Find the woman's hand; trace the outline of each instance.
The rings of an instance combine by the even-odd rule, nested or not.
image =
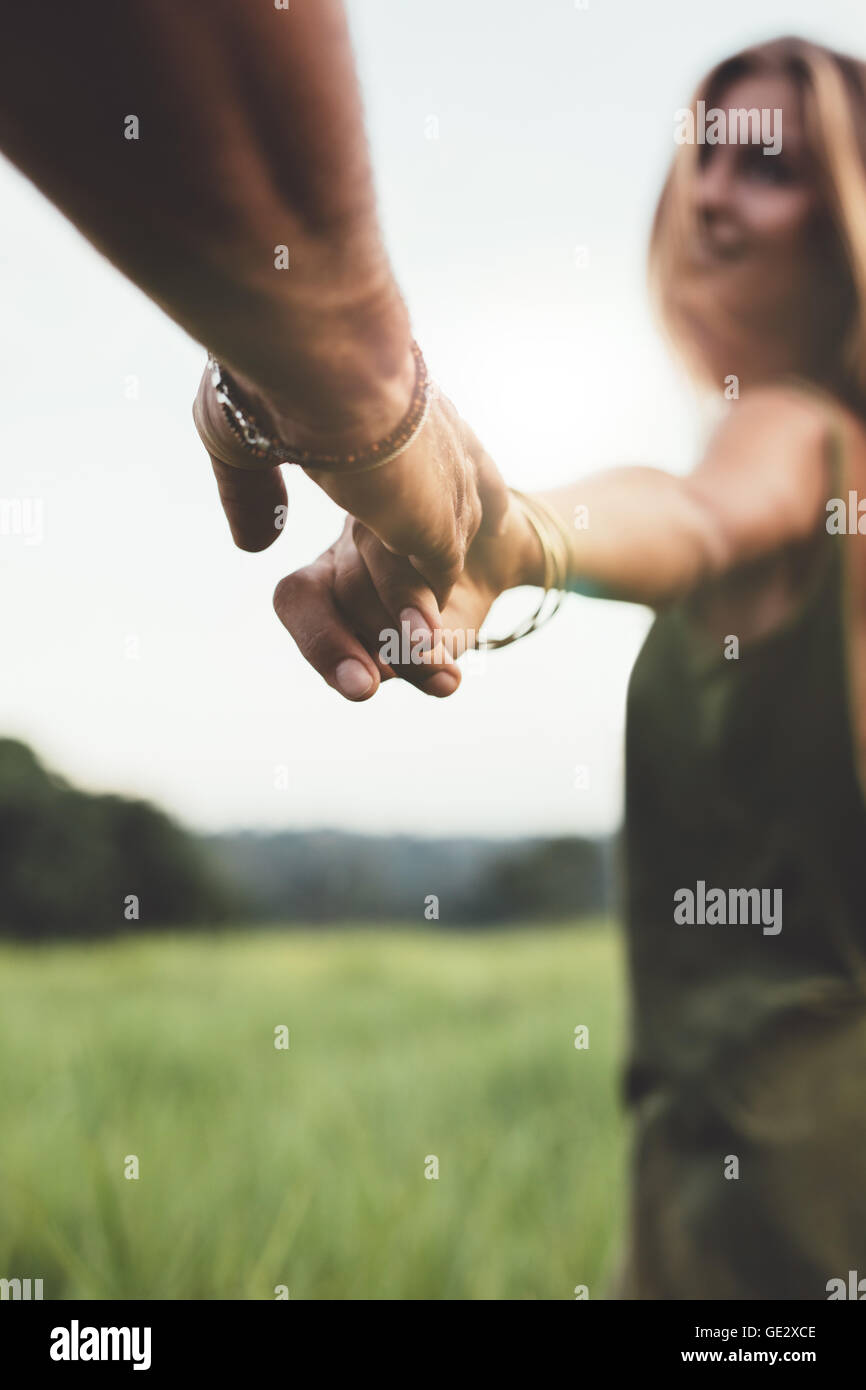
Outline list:
[[[304,470],[339,505],[369,529],[386,550],[409,561],[440,603],[445,601],[462,568],[469,545],[477,535],[495,536],[503,524],[509,504],[507,490],[492,460],[449,400],[434,389],[424,428],[406,451],[389,463],[367,472],[342,474],[336,470]],[[247,453],[225,420],[207,371],[202,379],[194,407],[195,424],[211,459],[223,507],[235,542],[242,549],[258,552],[271,544],[284,523],[287,498],[282,469],[263,464]],[[247,387],[244,391],[264,429],[295,444],[291,421],[279,417]],[[312,439],[308,431],[303,437],[305,445]]]
[[[389,552],[365,525],[350,516],[338,541],[312,564],[287,576],[278,586],[273,601],[278,615],[305,657],[327,683],[351,700],[364,701],[374,694],[382,681],[400,676],[427,694],[440,698],[454,693],[461,681],[455,658],[478,644],[478,633],[495,598],[507,588],[535,581],[542,564],[539,540],[509,493],[501,534],[494,538],[478,535],[470,547],[465,566],[442,609],[411,563]]]

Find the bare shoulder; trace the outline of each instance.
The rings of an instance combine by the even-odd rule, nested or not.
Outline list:
[[[734,403],[712,436],[707,454],[733,447],[752,456],[769,454],[771,458],[781,455],[803,459],[820,457],[836,430],[864,432],[864,426],[849,408],[827,395],[790,385],[777,385],[756,388]]]
[[[782,384],[753,389],[734,403],[710,439],[703,457],[689,480],[694,493],[715,508],[721,521],[743,538],[750,537],[746,548],[798,543],[814,535],[824,516],[830,481],[831,441],[841,433],[845,447],[866,450],[866,427],[848,407],[817,390]]]

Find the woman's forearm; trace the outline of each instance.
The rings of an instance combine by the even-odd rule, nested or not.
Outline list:
[[[569,543],[568,586],[578,592],[656,606],[663,605],[686,592],[725,564],[725,545],[710,511],[692,490],[687,480],[650,467],[616,467],[575,484],[538,494],[556,513]],[[522,582],[543,584],[540,550],[531,551],[529,571]]]
[[[569,542],[569,573],[578,589],[588,582],[592,592],[658,607],[688,594],[703,583],[815,539],[825,517],[831,441],[838,438],[839,424],[820,404],[789,387],[779,386],[750,392],[718,426],[694,472],[683,477],[648,467],[619,467],[591,476],[575,485],[543,494],[562,520]]]
[[[340,0],[293,0],[289,9],[230,0],[93,0],[80,6],[53,0],[30,6],[3,0],[0,57],[0,146],[109,258],[188,331],[301,424],[373,435],[398,419],[413,382],[408,317],[388,264],[378,226],[360,99],[345,16]]]

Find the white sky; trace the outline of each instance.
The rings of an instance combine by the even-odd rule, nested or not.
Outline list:
[[[274,583],[330,543],[339,528],[339,511],[301,475],[290,475],[290,522],[271,552],[255,557],[233,550],[189,412],[204,353],[95,253],[15,171],[0,162],[0,303],[0,499],[37,499],[43,505],[43,543],[0,534],[2,637],[0,732],[24,738],[64,774],[87,786],[147,795],[198,827],[335,825],[369,830],[489,834],[594,832],[615,827],[621,813],[622,733],[626,678],[650,619],[646,610],[573,598],[545,632],[485,659],[450,700],[436,703],[392,682],[364,707],[350,707],[305,665],[271,611]],[[432,371],[490,449],[510,483],[525,489],[563,482],[611,462],[646,462],[681,470],[691,464],[700,438],[700,421],[683,379],[668,362],[651,323],[644,286],[644,254],[651,211],[673,147],[673,115],[710,63],[748,42],[794,31],[854,52],[866,52],[866,22],[850,0],[733,0],[711,6],[688,0],[590,0],[586,10],[569,0],[350,0],[387,243]],[[495,627],[502,631],[537,598],[528,590],[503,602]],[[589,766],[589,790],[573,787],[578,762]],[[287,791],[275,787],[281,767],[289,768]],[[575,248],[587,247],[588,265],[577,266]]]

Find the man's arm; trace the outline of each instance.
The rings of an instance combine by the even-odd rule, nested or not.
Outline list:
[[[341,0],[296,0],[281,10],[268,0],[48,0],[36,5],[0,0],[0,147],[110,260],[228,367],[248,401],[266,403],[266,415],[286,444],[341,454],[390,434],[410,404],[414,379],[409,320],[382,243],[349,34]],[[440,592],[458,571],[484,505],[494,527],[505,506],[504,489],[490,461],[439,408],[408,454],[372,474],[353,478],[317,472],[314,480],[398,552],[412,556]],[[203,430],[234,537],[243,548],[260,549],[275,538],[274,509],[286,496],[278,468],[244,475],[230,429]]]
[[[289,10],[238,0],[117,0],[45,0],[37,6],[3,0],[0,54],[0,143],[7,154],[114,263],[193,336],[280,403],[301,424],[330,429],[367,422],[373,399],[391,383],[412,383],[408,317],[391,274],[379,232],[358,88],[343,8],[339,0],[294,0]],[[275,268],[277,246],[288,247],[290,269]],[[393,413],[383,398],[385,430]]]

